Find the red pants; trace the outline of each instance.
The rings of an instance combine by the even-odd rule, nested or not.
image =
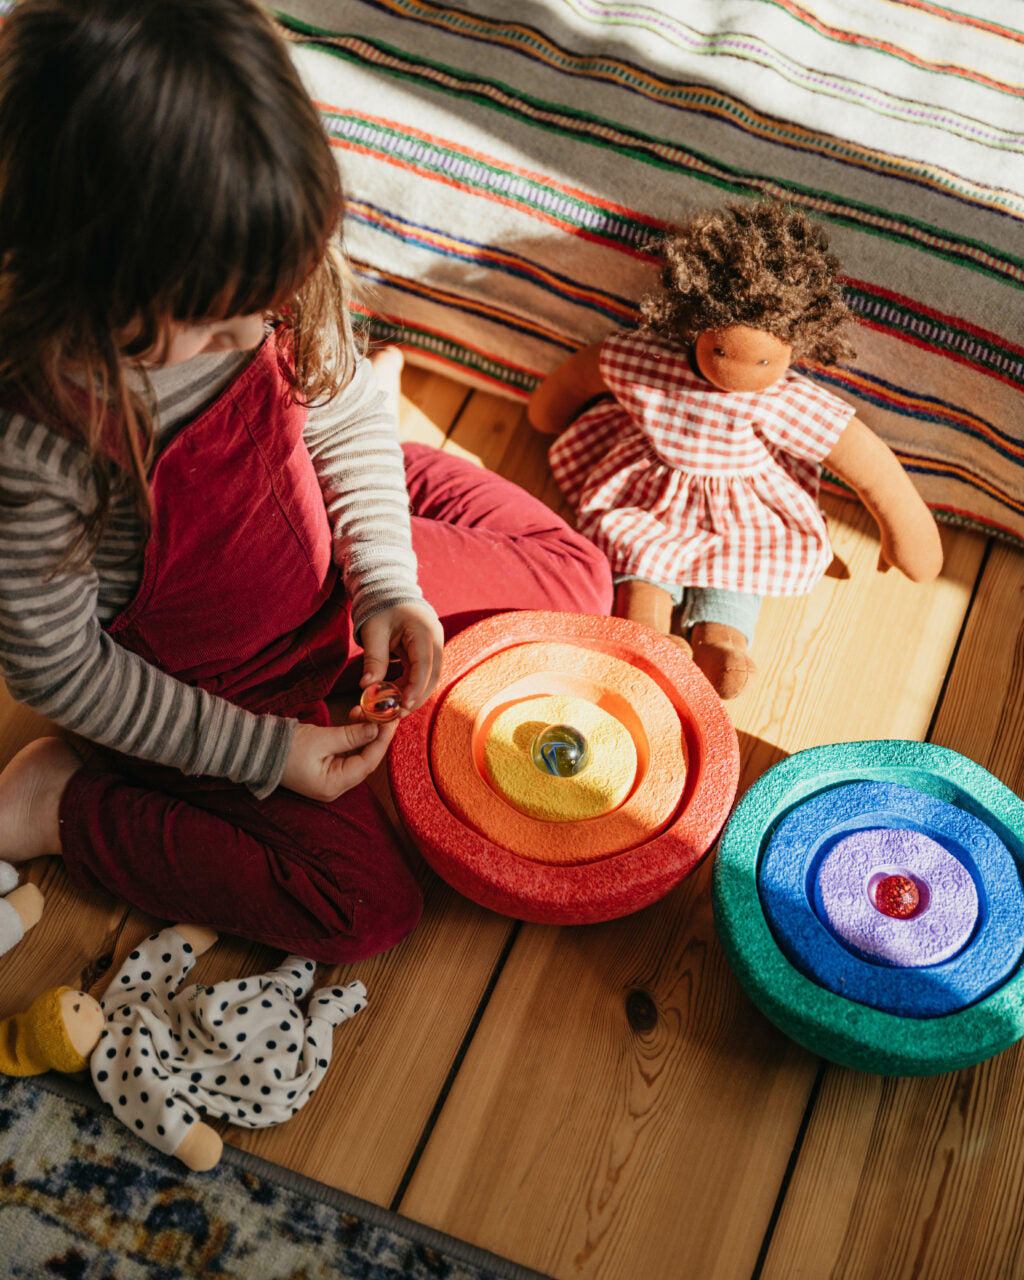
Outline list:
[[[365,786],[356,787],[328,805],[280,788],[261,802],[244,787],[221,780],[188,777],[168,768],[120,762],[117,769],[84,768],[67,785],[60,808],[63,853],[72,883],[84,890],[107,890],[156,917],[202,924],[327,963],[346,963],[379,953],[408,935],[419,919],[423,901],[390,827]],[[510,609],[543,609],[605,614],[611,606],[610,574],[604,556],[532,496],[490,472],[425,446],[406,446],[406,464],[421,588],[439,615],[448,638],[482,617]],[[358,679],[358,656],[349,671]]]

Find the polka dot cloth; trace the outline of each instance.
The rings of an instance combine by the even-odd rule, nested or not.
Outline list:
[[[173,928],[148,937],[131,955],[111,982],[102,1001],[106,1026],[91,1059],[92,1076],[99,1094],[130,1129],[159,1150],[172,1155],[202,1111],[248,1129],[269,1126],[289,1119],[309,1100],[330,1064],[333,1028],[360,1010],[366,1002],[366,990],[360,982],[314,990],[305,1015],[296,1003],[311,989],[316,969],[313,961],[289,955],[280,967],[268,973],[206,986],[179,987],[197,959],[191,947]]]

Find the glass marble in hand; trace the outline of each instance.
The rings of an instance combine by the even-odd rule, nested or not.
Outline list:
[[[532,759],[537,768],[550,775],[566,778],[575,777],[587,767],[590,757],[589,748],[585,737],[571,725],[550,725],[535,736],[531,749]]]
[[[365,715],[372,721],[383,723],[397,718],[401,711],[403,693],[400,687],[390,681],[382,681],[371,684],[363,690],[360,700],[360,705]]]

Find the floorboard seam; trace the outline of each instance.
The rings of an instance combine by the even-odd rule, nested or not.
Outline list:
[[[751,1276],[751,1280],[760,1280],[774,1233],[797,1163],[823,1081],[827,1065],[823,1059],[820,1064],[808,1098],[773,1208]]]
[[[522,922],[515,921],[495,965],[489,980],[461,1042],[437,1098],[395,1193],[387,1208],[397,1213],[428,1142],[487,1007],[522,926]]]

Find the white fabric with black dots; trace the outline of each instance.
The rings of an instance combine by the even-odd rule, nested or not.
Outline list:
[[[364,1007],[367,993],[361,981],[314,990],[305,1015],[297,1004],[314,983],[315,963],[292,955],[272,972],[206,986],[179,987],[197,959],[191,946],[173,929],[166,929],[143,942],[130,956],[109,985],[102,1002],[106,1025],[90,1063],[97,1092],[131,1130],[162,1152],[174,1153],[201,1111],[243,1127],[265,1127],[289,1119],[309,1100],[330,1064],[334,1028]]]
[[[14,906],[0,898],[0,956],[21,941],[25,931],[23,922],[19,913]],[[16,869],[9,863],[0,860],[0,895],[5,895],[18,886],[19,878]]]

